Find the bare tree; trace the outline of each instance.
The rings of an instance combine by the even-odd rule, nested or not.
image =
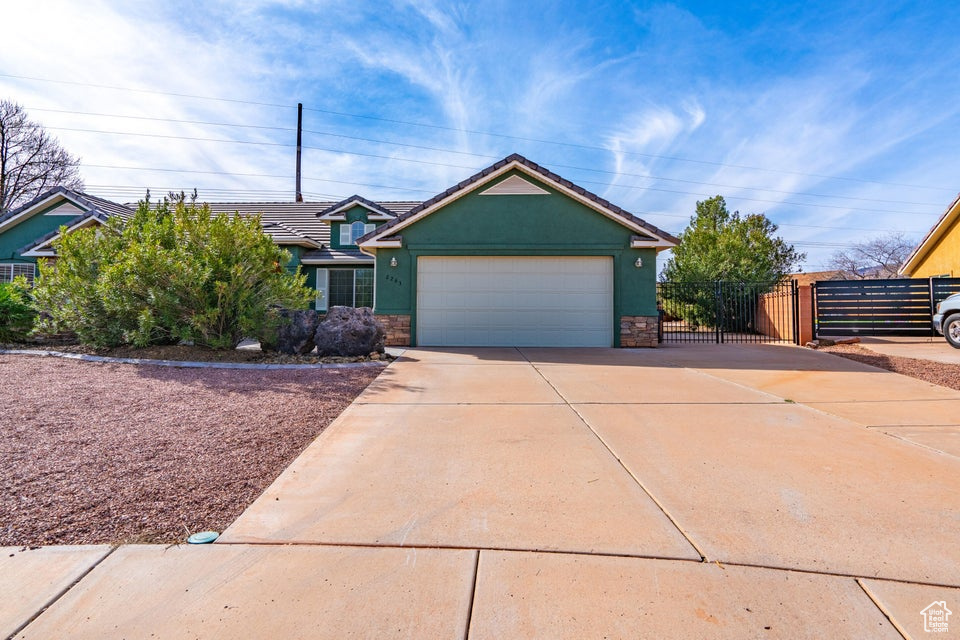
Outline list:
[[[898,271],[910,254],[914,245],[899,233],[892,233],[852,245],[849,249],[835,252],[830,261],[831,268],[839,272],[839,279],[852,280],[892,278],[898,278]]]
[[[58,185],[81,190],[84,186],[78,171],[79,160],[63,149],[57,139],[49,135],[40,124],[29,120],[22,106],[12,101],[0,100],[0,214],[34,198],[46,190]]]

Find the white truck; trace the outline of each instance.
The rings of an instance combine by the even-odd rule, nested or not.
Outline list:
[[[936,313],[933,317],[934,328],[943,335],[948,343],[955,348],[960,349],[960,293],[948,297],[938,304],[936,309]]]

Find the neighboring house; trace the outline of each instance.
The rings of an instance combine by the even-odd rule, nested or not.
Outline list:
[[[960,196],[958,196],[913,251],[898,272],[903,276],[917,278],[944,277],[960,277]]]
[[[131,208],[114,202],[62,187],[55,187],[28,203],[0,216],[0,283],[9,282],[15,277],[22,275],[32,282],[36,274],[37,258],[55,257],[51,242],[59,235],[60,226],[64,226],[71,230],[104,223],[111,216],[128,217],[134,213]]]
[[[353,291],[347,292],[342,283],[348,279],[365,282],[367,270],[372,281],[373,258],[359,254],[355,246],[351,250],[341,251],[335,242],[331,253],[331,220],[320,220],[317,214],[334,206],[334,202],[220,202],[209,204],[213,213],[260,215],[263,229],[274,241],[292,253],[291,270],[301,265],[308,278],[307,286],[316,287],[317,269],[311,265],[335,266],[338,270],[333,279],[337,286],[334,297],[320,296],[322,310],[328,303],[363,307],[364,297],[355,298]],[[102,224],[111,216],[131,217],[137,204],[121,204],[58,186],[0,218],[0,282],[6,282],[20,274],[33,281],[37,258],[55,258],[54,242],[60,236],[60,227],[65,225],[68,231],[88,226]],[[420,202],[387,202],[374,205],[388,211],[391,217],[409,210]],[[354,273],[360,267],[361,274]]]
[[[656,297],[656,253],[679,244],[675,237],[518,155],[509,156],[425,202],[375,202],[356,195],[337,203],[209,203],[213,212],[260,214],[264,231],[293,254],[292,268],[299,266],[318,295],[314,307],[321,312],[332,306],[370,306],[388,329],[388,344],[430,346],[656,346],[658,329]],[[0,257],[33,273],[33,261],[40,256],[54,257],[52,244],[64,224],[69,229],[104,222],[109,215],[130,216],[132,207],[57,188],[0,220]]]

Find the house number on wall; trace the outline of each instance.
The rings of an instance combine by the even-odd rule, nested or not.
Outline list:
[[[393,283],[399,286],[402,286],[402,280],[392,275],[388,275],[385,277],[386,281]]]

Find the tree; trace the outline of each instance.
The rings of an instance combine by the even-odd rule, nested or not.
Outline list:
[[[778,226],[761,214],[751,214],[743,217],[737,212],[730,213],[722,196],[718,195],[696,203],[695,213],[688,226],[679,236],[680,244],[673,249],[673,254],[661,275],[662,281],[699,282],[726,280],[761,282],[777,282],[794,270],[806,257],[775,235]]]
[[[304,286],[305,276],[285,269],[291,258],[290,253],[277,247],[261,229],[259,217],[213,215],[208,205],[187,204],[181,196],[173,203],[166,199],[155,206],[143,200],[131,220],[110,219],[105,228],[85,228],[62,234],[55,244],[58,256],[55,264],[42,264],[34,293],[36,307],[41,313],[40,332],[73,332],[83,343],[104,348],[126,343],[141,346],[187,341],[214,348],[233,348],[245,337],[259,337],[270,325],[273,306],[305,308],[314,293]]]
[[[660,303],[665,314],[682,319],[692,327],[719,327],[736,331],[755,330],[755,313],[758,297],[768,292],[806,257],[776,236],[777,226],[760,213],[743,217],[737,212],[729,213],[722,195],[696,203],[695,213],[688,226],[679,236],[680,242],[660,276],[661,281],[675,283],[661,288]],[[723,287],[714,283],[721,280],[731,282]]]
[[[897,278],[899,269],[906,261],[915,246],[900,233],[890,233],[852,245],[847,249],[835,252],[830,260],[829,267],[839,272],[837,279],[851,280]]]
[[[75,189],[83,189],[83,183],[78,172],[79,160],[63,149],[57,139],[49,135],[40,124],[29,120],[22,106],[12,101],[2,100],[0,104],[0,215],[36,197],[53,186],[63,186]]]

